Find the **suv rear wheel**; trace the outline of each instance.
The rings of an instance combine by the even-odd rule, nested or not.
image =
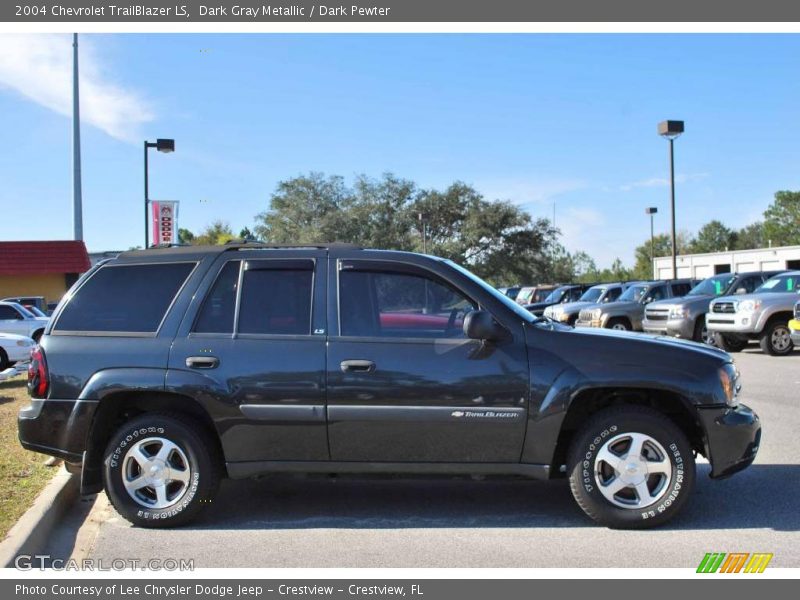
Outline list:
[[[569,449],[567,466],[572,493],[578,504],[587,515],[597,522],[608,527],[623,529],[638,529],[658,526],[666,522],[678,513],[690,496],[695,479],[695,464],[692,450],[685,435],[675,424],[657,411],[641,406],[618,406],[600,411],[576,434]]]
[[[791,339],[791,332],[788,327],[788,324],[779,320],[775,320],[767,324],[759,339],[760,346],[763,352],[775,356],[784,356],[793,352],[794,345]]]
[[[718,332],[714,334],[715,344],[718,348],[730,353],[741,352],[747,345],[747,340],[741,338],[723,334]]]
[[[104,487],[109,499],[119,514],[135,525],[146,527],[166,527],[184,524],[197,516],[200,510],[211,501],[218,487],[220,475],[219,462],[211,450],[215,446],[193,421],[158,413],[150,413],[135,418],[121,426],[111,438],[104,456]]]

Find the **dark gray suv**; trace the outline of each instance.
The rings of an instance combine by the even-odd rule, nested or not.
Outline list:
[[[458,265],[436,257],[339,245],[285,248],[254,243],[213,247],[158,248],[124,253],[87,274],[69,291],[33,354],[28,377],[32,403],[19,413],[19,437],[24,447],[62,458],[80,475],[84,494],[104,489],[118,513],[138,526],[165,526],[186,523],[212,502],[220,477],[243,478],[278,472],[327,473],[393,473],[521,476],[538,479],[568,477],[577,504],[596,522],[612,527],[643,528],[664,523],[678,512],[692,493],[696,453],[709,458],[711,478],[728,476],[750,465],[759,449],[761,428],[758,417],[739,401],[739,375],[728,354],[713,348],[598,330],[583,332],[534,315]]]

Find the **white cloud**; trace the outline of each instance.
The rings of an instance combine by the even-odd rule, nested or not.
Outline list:
[[[72,116],[72,35],[31,34],[27,35],[0,35],[0,87],[13,90],[32,101],[65,116]],[[99,53],[89,38],[83,36],[79,38],[80,90],[80,107],[82,123],[93,125],[116,139],[133,142],[141,139],[140,128],[143,124],[153,120],[154,115],[148,103],[137,93],[113,81],[107,74],[102,63],[98,58]]]
[[[669,179],[662,177],[656,177],[624,184],[619,186],[619,191],[630,191],[641,188],[661,187],[665,187],[669,185]],[[686,183],[684,182],[699,180],[708,177],[709,173],[696,173],[694,174],[676,174],[675,179],[676,183]]]

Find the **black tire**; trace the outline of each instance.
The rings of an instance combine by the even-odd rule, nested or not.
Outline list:
[[[706,327],[705,319],[705,315],[701,315],[696,319],[693,336],[693,341],[709,345],[716,346],[716,341],[715,336],[709,333]]]
[[[608,321],[607,326],[608,329],[622,330],[627,331],[631,331],[632,329],[630,322],[624,318],[613,318]]]
[[[6,353],[1,347],[0,350],[0,371],[7,369],[10,365],[7,354]]]
[[[148,413],[135,418],[121,426],[113,435],[104,454],[103,478],[105,491],[114,508],[126,519],[136,526],[147,527],[172,527],[187,523],[198,516],[199,512],[211,502],[218,488],[221,472],[221,461],[214,450],[215,446],[203,428],[190,419],[180,416],[157,413]],[[174,481],[165,486],[165,500],[172,503],[162,509],[150,506],[157,501],[156,486],[147,486],[129,494],[124,483],[144,476],[145,468],[133,456],[134,449],[139,448],[145,451],[145,455],[158,461],[157,452],[149,455],[149,451],[167,447],[167,441],[176,447],[167,458],[169,468],[159,472],[159,477],[165,473],[185,474],[187,483]]]
[[[727,336],[721,333],[717,332],[714,335],[715,345],[719,348],[729,353],[734,353],[741,352],[747,345],[748,341],[737,337]]]
[[[567,470],[573,496],[583,511],[598,524],[617,529],[643,529],[662,525],[675,516],[684,506],[691,494],[695,478],[695,464],[692,449],[682,431],[671,421],[660,413],[650,408],[629,405],[609,408],[596,413],[574,437],[568,451]],[[637,459],[631,459],[630,465],[644,466],[650,474],[641,477],[649,492],[655,494],[653,502],[636,506],[640,496],[630,486],[612,495],[614,502],[601,491],[601,486],[617,480],[623,474],[610,468],[608,464],[597,458],[601,450],[623,448],[634,439],[626,438],[626,434],[635,434],[646,440]],[[647,457],[661,458],[662,464],[669,461],[664,474],[652,474]],[[635,478],[639,476],[635,471],[628,471],[625,476]],[[609,476],[611,480],[601,481],[603,476]],[[640,459],[647,453],[644,461]]]
[[[791,339],[791,332],[787,323],[780,320],[774,320],[767,324],[759,339],[759,345],[764,353],[774,356],[787,356],[793,352],[794,345]]]

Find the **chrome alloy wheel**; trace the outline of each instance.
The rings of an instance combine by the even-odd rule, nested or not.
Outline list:
[[[139,441],[132,445],[125,455],[123,461],[123,484],[130,497],[143,507],[154,509],[161,509],[170,507],[181,499],[189,487],[191,472],[188,459],[183,450],[168,439],[157,437],[151,437]]]
[[[789,327],[779,326],[772,331],[771,340],[772,347],[779,353],[786,352],[790,349],[792,342]]]
[[[611,438],[600,449],[595,460],[595,479],[599,489],[605,498],[614,505],[622,508],[637,509],[646,507],[656,502],[666,493],[672,478],[672,465],[668,455],[660,443],[648,435],[639,433],[624,433]]]

